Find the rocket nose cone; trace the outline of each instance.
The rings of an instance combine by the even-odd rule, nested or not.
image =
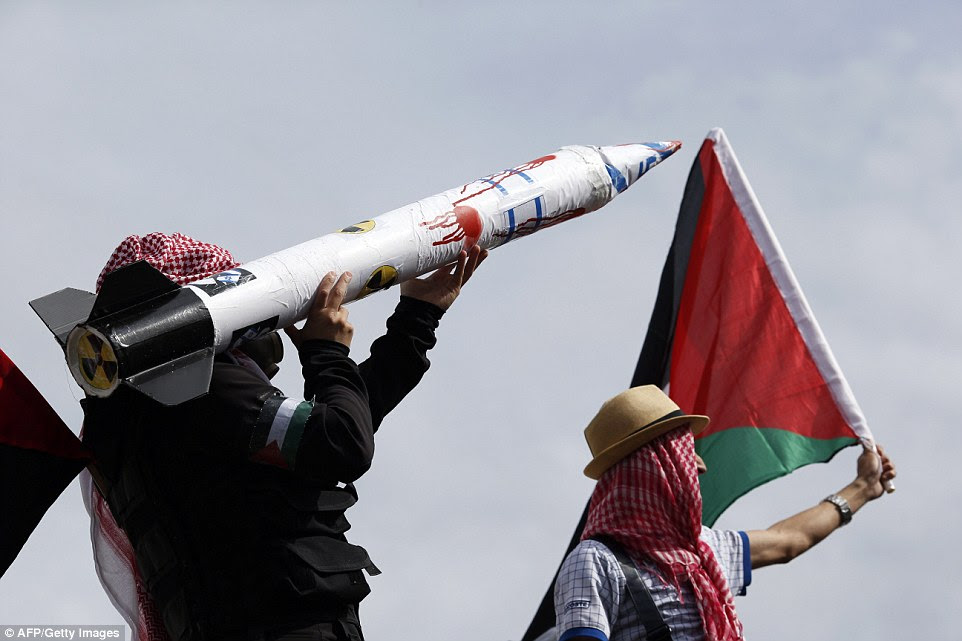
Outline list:
[[[662,154],[662,159],[666,158],[682,147],[682,142],[677,140],[671,140],[673,141],[651,142],[642,144],[656,149],[660,149]]]
[[[634,143],[612,146],[603,146],[600,150],[605,162],[614,187],[619,193],[626,189],[651,168],[670,156],[681,147],[682,143],[678,141],[660,141],[656,142]]]

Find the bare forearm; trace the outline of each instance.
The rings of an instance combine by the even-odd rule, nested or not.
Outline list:
[[[790,561],[813,547],[842,525],[841,516],[836,506],[823,500],[814,506],[774,524],[766,530],[748,531],[750,543],[752,568],[756,568]],[[857,479],[836,493],[847,501],[853,513],[857,512],[870,498],[867,484]]]
[[[839,509],[831,503],[823,501],[814,506],[779,522],[764,530],[748,531],[752,568],[779,563],[786,563],[813,547],[843,524]],[[895,466],[879,445],[877,453],[870,449],[864,450],[857,461],[857,474],[854,481],[836,493],[847,502],[853,514],[859,510],[868,502],[879,498],[883,493],[883,483],[896,477]]]

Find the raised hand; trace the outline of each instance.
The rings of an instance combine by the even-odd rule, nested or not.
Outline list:
[[[877,453],[868,448],[863,451],[857,462],[857,477],[856,482],[860,482],[864,485],[868,500],[880,497],[883,493],[886,483],[890,483],[896,476],[895,466],[882,447],[877,444]]]
[[[399,286],[401,295],[407,296],[433,304],[444,310],[448,309],[456,299],[465,283],[469,280],[477,268],[488,256],[488,252],[475,245],[467,252],[462,250],[453,269],[451,264],[440,268],[425,278],[407,280]]]
[[[322,339],[335,341],[349,347],[353,336],[353,327],[348,321],[348,309],[342,303],[352,276],[351,272],[345,272],[335,279],[335,272],[329,272],[324,276],[319,285],[303,328],[298,329],[292,325],[284,329],[295,347],[299,349],[302,342],[306,340]]]

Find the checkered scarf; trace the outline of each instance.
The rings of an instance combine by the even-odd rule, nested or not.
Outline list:
[[[690,428],[682,427],[671,431],[651,441],[606,471],[597,484],[591,498],[588,517],[582,540],[599,535],[607,535],[618,541],[635,562],[652,562],[664,581],[679,589],[682,582],[689,581],[693,589],[707,638],[712,641],[742,640],[742,627],[735,613],[732,595],[723,572],[711,548],[700,539],[702,506],[694,449],[694,440]]]
[[[234,259],[229,251],[211,244],[198,241],[178,232],[171,235],[155,232],[142,237],[135,235],[128,236],[114,251],[98,278],[95,291],[99,292],[105,276],[116,269],[141,260],[145,260],[177,284],[182,285],[231,269],[239,264]]]
[[[95,566],[104,588],[131,628],[132,641],[169,641],[162,617],[150,597],[143,579],[136,564],[134,550],[125,532],[117,524],[104,499],[85,470],[82,479],[86,505],[93,523],[91,530]],[[105,276],[112,271],[140,260],[145,260],[176,283],[181,285],[214,275],[238,265],[229,251],[211,244],[201,242],[179,233],[168,235],[156,232],[142,237],[134,235],[128,237],[115,249],[97,280],[96,291],[100,291]]]

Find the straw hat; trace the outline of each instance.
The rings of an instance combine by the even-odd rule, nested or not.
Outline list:
[[[684,414],[676,404],[654,384],[629,389],[606,401],[584,431],[586,440],[591,451],[593,458],[584,471],[585,475],[597,480],[606,470],[642,445],[675,428],[688,424],[696,435],[703,431],[710,421],[706,416]]]

